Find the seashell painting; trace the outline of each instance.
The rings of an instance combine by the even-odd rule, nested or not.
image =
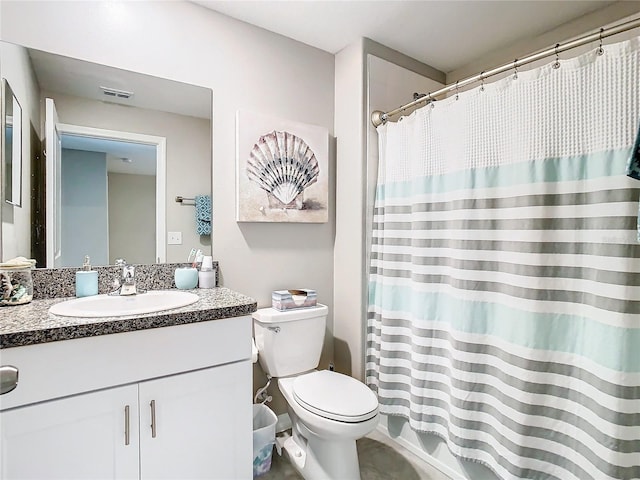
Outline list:
[[[293,122],[253,113],[238,112],[237,121],[237,164],[237,221],[279,222],[310,222],[319,223],[328,221],[327,201],[328,197],[328,130],[321,127]]]
[[[261,136],[251,151],[247,166],[247,174],[249,179],[257,183],[268,195],[270,208],[295,208],[299,210],[303,208],[302,196],[305,189],[310,185],[316,182],[319,174],[318,163],[314,153],[304,140],[288,132],[273,131],[265,135]]]

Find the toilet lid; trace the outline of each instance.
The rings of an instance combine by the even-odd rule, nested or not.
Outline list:
[[[378,408],[378,401],[376,395],[362,383],[349,376],[326,370],[321,371],[315,371],[295,378],[293,385],[293,395],[297,402],[306,409],[325,418],[352,423],[365,421],[376,415]]]

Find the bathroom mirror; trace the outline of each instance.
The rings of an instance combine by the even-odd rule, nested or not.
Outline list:
[[[27,121],[35,128],[40,152],[29,151],[23,159],[30,185],[25,184],[26,196],[22,202],[32,202],[26,220],[18,218],[21,212],[2,213],[2,256],[8,258],[12,254],[36,258],[38,267],[79,266],[85,254],[91,255],[93,265],[113,264],[116,258],[123,258],[129,263],[185,262],[191,248],[196,247],[210,253],[211,238],[197,235],[195,223],[195,207],[187,202],[181,205],[173,200],[178,196],[192,198],[196,195],[211,195],[212,143],[212,93],[211,89],[44,52],[0,41],[3,60],[2,75],[13,83],[21,81],[25,84],[13,88],[25,96]],[[167,230],[182,233],[182,245],[167,245]],[[3,182],[4,195],[15,197],[16,189]],[[62,158],[54,162],[55,169],[51,171],[51,162],[58,152]],[[24,235],[17,231],[23,225],[32,230]],[[30,235],[31,249],[20,240]],[[89,157],[101,166],[89,168]],[[66,191],[66,185],[75,187],[75,192]],[[48,103],[54,104],[53,113],[49,112]],[[121,215],[114,220],[113,212]]]
[[[12,205],[20,207],[22,198],[21,184],[22,166],[22,109],[8,81],[3,78],[2,85],[3,98],[2,105],[2,124],[3,140],[4,146],[2,152],[2,162],[4,170],[4,198],[6,202]]]

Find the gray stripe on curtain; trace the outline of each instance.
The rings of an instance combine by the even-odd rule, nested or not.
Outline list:
[[[384,238],[372,238],[372,245],[399,246],[411,246],[419,248],[447,248],[463,250],[499,251],[545,254],[567,254],[601,256],[608,257],[640,258],[640,245],[629,244],[607,243],[561,242],[533,242],[498,240],[467,240],[445,239],[418,239],[386,237]]]
[[[476,209],[488,210],[494,209],[542,206],[567,206],[588,205],[604,203],[636,202],[640,192],[640,188],[617,189],[578,193],[521,195],[516,197],[496,198],[484,198],[480,199],[472,198],[441,202],[421,203],[416,203],[409,206],[401,206],[389,205],[373,209],[376,215],[391,214],[399,214]]]
[[[503,373],[498,368],[482,364],[478,369],[471,368],[472,363],[454,360],[450,361],[454,369],[463,372],[493,375],[508,385],[516,387],[527,393],[552,395],[573,401],[587,408],[603,419],[613,424],[631,427],[637,425],[640,420],[640,413],[624,413],[614,411],[599,404],[587,396],[576,390],[554,384],[528,382]],[[640,439],[629,440],[621,439],[602,434],[598,429],[571,412],[546,405],[535,405],[524,403],[510,397],[492,385],[483,385],[482,392],[495,398],[504,404],[523,414],[546,417],[580,426],[592,437],[611,450],[627,453],[640,451]],[[433,365],[428,368],[414,368],[415,370],[446,375],[452,375],[451,384],[463,391],[478,392],[478,382],[471,382],[457,379],[452,374],[451,369],[438,365]],[[411,385],[380,381],[378,388],[390,390],[412,391],[412,387],[440,389],[444,383],[413,378]],[[395,367],[381,366],[380,371],[389,374],[399,374],[410,375],[409,367]],[[403,352],[388,353],[390,358],[411,362],[411,353]],[[445,353],[444,349],[430,348],[415,353],[441,355]]]
[[[610,284],[633,286],[640,286],[640,273],[623,272],[584,267],[575,267],[559,265],[527,265],[504,262],[479,260],[467,260],[438,256],[433,257],[407,254],[388,253],[382,254],[375,252],[371,254],[371,259],[399,263],[406,263],[408,272],[413,265],[430,266],[445,266],[461,270],[496,272],[523,276],[579,279],[590,280]]]
[[[460,220],[456,219],[431,221],[395,222],[391,221],[383,223],[373,222],[373,228],[380,231],[391,230],[424,231],[435,230],[503,230],[507,231],[530,230],[634,230],[637,224],[638,216],[617,216],[619,217],[595,218],[531,218],[509,219],[470,219]]]

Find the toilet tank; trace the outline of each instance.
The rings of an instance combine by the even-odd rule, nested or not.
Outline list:
[[[260,309],[253,313],[254,325],[254,336],[258,351],[258,359],[264,371],[273,377],[285,377],[315,369],[318,365],[324,342],[325,331],[328,308],[324,305],[318,304],[318,306],[286,311],[281,311],[271,308]]]

